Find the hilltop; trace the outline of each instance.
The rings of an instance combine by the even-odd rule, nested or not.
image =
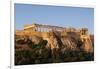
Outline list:
[[[58,30],[52,30],[44,32],[38,31],[33,31],[28,29],[16,31],[15,34],[15,64],[17,65],[34,64],[52,63],[68,62],[83,61],[90,61],[94,60],[94,54],[93,50],[94,46],[94,40],[93,35],[88,34],[87,29],[82,29],[78,31],[72,29],[68,30],[63,29],[65,28],[57,27],[61,29],[60,31]]]

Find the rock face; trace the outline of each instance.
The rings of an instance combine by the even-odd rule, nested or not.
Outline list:
[[[50,63],[63,62],[80,61],[86,61],[86,60],[88,61],[93,60],[94,56],[93,55],[93,44],[94,44],[92,40],[91,42],[91,37],[86,35],[81,35],[74,32],[67,32],[63,31],[65,32],[54,31],[50,31],[49,33],[48,31],[48,36],[46,36],[46,38],[41,37],[43,36],[30,35],[32,36],[28,35],[27,36],[25,35],[19,35],[15,34],[15,63],[16,65],[29,64],[33,64]]]
[[[41,37],[35,36],[30,36],[29,38],[33,43],[38,44],[39,44],[42,39]]]
[[[83,42],[83,43],[82,47],[85,52],[89,53],[93,53],[93,41],[92,41],[90,36],[88,35],[86,36],[81,36],[81,38]]]

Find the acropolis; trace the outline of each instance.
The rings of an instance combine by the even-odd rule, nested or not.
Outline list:
[[[69,35],[75,38],[79,37],[79,39],[80,37],[82,41],[87,40],[89,41],[87,42],[91,47],[92,45],[92,41],[91,43],[90,35],[87,28],[76,29],[74,28],[70,28],[55,26],[48,25],[38,24],[32,24],[30,25],[24,25],[24,29],[22,30],[18,30],[14,31],[17,32],[14,34],[19,35],[23,35],[21,36],[25,35],[29,36],[30,40],[31,38],[32,40],[33,36],[37,36],[41,37],[45,40],[49,41],[50,35],[51,37],[50,32],[52,31],[59,32],[59,38],[60,37],[66,36],[70,36]],[[58,35],[57,33],[54,34],[57,34]]]
[[[89,60],[93,60],[93,49],[94,43],[92,38],[91,37],[87,28],[75,29],[77,28],[69,28],[57,26],[47,25],[42,24],[38,24],[34,23],[35,24],[28,25],[24,25],[22,30],[16,30],[15,33],[15,57],[16,55],[15,60],[15,64],[18,65],[23,63],[23,61],[20,63],[19,57],[21,57],[19,51],[23,56],[24,57],[20,60],[24,60],[22,59],[24,58],[28,59],[24,56],[26,52],[26,56],[33,60],[33,62],[30,60],[28,60],[34,64],[34,63],[36,64],[40,63],[41,64],[42,62],[46,62],[47,60],[47,63],[65,62],[72,61],[82,61],[86,60],[87,56],[91,56],[89,58]],[[43,60],[40,58],[44,58]],[[74,57],[75,55],[77,57]],[[73,57],[71,57],[72,55]],[[38,63],[37,61],[38,59]],[[30,55],[27,55],[28,54]],[[63,56],[60,56],[61,55]],[[27,65],[27,62],[26,63]]]

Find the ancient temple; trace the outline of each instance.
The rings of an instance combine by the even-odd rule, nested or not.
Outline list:
[[[37,24],[32,24],[30,25],[26,25],[24,26],[24,30],[39,31],[40,32],[47,32],[51,30],[55,30],[60,31],[66,29],[64,27],[54,26],[49,25]]]

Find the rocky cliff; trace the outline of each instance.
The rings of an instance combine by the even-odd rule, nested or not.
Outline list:
[[[16,65],[31,64],[36,64],[49,63],[64,62],[85,61],[87,60],[88,61],[94,60],[93,48],[93,44],[94,44],[92,39],[88,34],[88,38],[87,35],[82,36],[74,32],[64,32],[54,31],[50,31],[49,33],[48,31],[47,37],[44,38],[43,36],[38,36],[34,35],[28,36],[30,35],[19,35],[15,34],[15,63]]]

